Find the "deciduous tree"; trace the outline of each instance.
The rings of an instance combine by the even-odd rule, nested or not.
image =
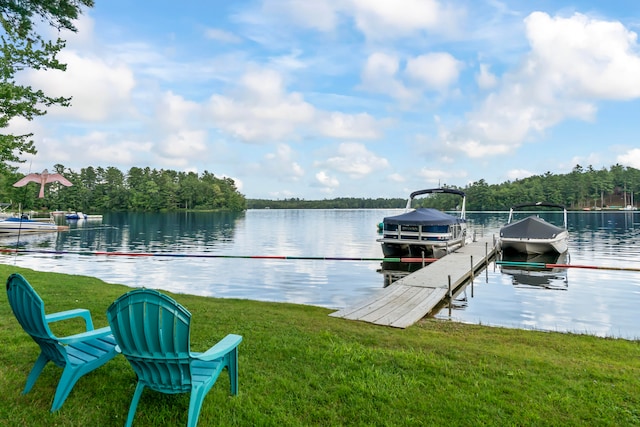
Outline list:
[[[69,106],[70,98],[48,96],[41,90],[17,83],[16,74],[26,69],[45,70],[66,70],[66,65],[58,61],[57,55],[65,45],[65,41],[58,37],[55,41],[49,40],[37,32],[39,23],[44,23],[58,30],[78,31],[73,23],[78,17],[84,7],[93,7],[94,0],[0,0],[0,23],[2,27],[0,40],[0,171],[16,170],[12,163],[24,162],[23,154],[35,154],[37,150],[32,139],[33,133],[14,135],[6,132],[13,118],[22,118],[30,121],[35,117],[46,114],[46,109],[52,105]]]

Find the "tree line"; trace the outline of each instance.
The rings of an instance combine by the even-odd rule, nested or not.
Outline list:
[[[46,184],[44,199],[38,199],[39,184],[33,183],[19,189],[11,185],[24,176],[14,171],[6,171],[0,175],[0,202],[13,202],[15,211],[18,204],[25,210],[76,210],[88,213],[127,211],[225,210],[240,211],[247,209],[336,209],[403,208],[406,204],[406,198],[355,198],[348,197],[319,200],[293,198],[281,200],[247,199],[238,191],[232,178],[219,178],[207,171],[200,175],[193,172],[179,172],[170,170],[133,167],[125,173],[114,167],[86,167],[77,172],[58,164],[52,172],[62,173],[74,185],[66,188],[59,183]],[[467,195],[467,210],[474,211],[505,210],[518,203],[542,201],[564,205],[571,209],[623,207],[632,203],[637,206],[635,194],[640,191],[640,169],[617,165],[597,170],[576,165],[569,174],[554,174],[550,172],[490,186],[483,179],[462,187],[450,187],[464,191]],[[435,194],[417,199],[416,206],[426,206],[444,210],[453,210],[460,207],[460,197],[448,194]]]
[[[473,183],[463,190],[467,193],[468,209],[482,211],[507,209],[516,204],[521,203],[543,201],[564,205],[569,209],[578,210],[585,209],[623,207],[631,203],[631,197],[640,191],[640,170],[616,164],[608,169],[604,168],[597,170],[590,165],[585,168],[577,164],[569,174],[553,174],[549,172],[539,175],[495,185],[488,185],[483,179]]]
[[[388,208],[395,208],[406,205],[406,199],[394,198],[390,199],[380,198],[373,199],[367,198],[339,198],[319,200],[308,200],[297,198],[290,198],[281,200],[259,199],[247,199],[247,208],[252,209],[348,209],[365,209]]]
[[[467,194],[466,209],[474,211],[507,210],[516,204],[542,201],[565,205],[569,209],[604,208],[623,207],[636,200],[635,196],[640,190],[640,170],[615,164],[608,169],[604,168],[596,170],[591,166],[585,168],[577,164],[569,174],[554,174],[550,172],[525,178],[493,185],[488,184],[483,178],[464,187],[449,186],[463,191]],[[307,200],[295,198],[281,200],[247,199],[247,207],[255,209],[271,208],[275,209],[296,208],[352,209],[363,208],[404,208],[408,199],[381,199],[342,198],[319,200]],[[453,210],[459,207],[461,197],[448,194],[435,194],[415,200],[414,206],[426,206],[444,210]]]
[[[61,210],[81,211],[87,213],[95,213],[125,211],[147,211],[152,212],[186,210],[223,210],[241,211],[246,208],[246,200],[236,187],[233,178],[220,178],[207,171],[199,175],[193,172],[179,172],[172,170],[131,167],[126,174],[114,167],[86,167],[77,172],[58,164],[54,166],[54,172],[63,174],[73,185],[68,188],[57,182],[45,185],[45,198],[38,198],[40,184],[30,183],[23,187],[17,188],[12,185],[24,175],[6,170],[0,177],[0,202],[12,202],[14,211],[20,205],[23,211],[32,210],[46,211]]]

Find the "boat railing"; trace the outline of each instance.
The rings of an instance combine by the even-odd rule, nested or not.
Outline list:
[[[392,224],[392,227],[384,228],[382,236],[386,239],[392,239],[400,241],[435,242],[447,241],[457,238],[463,234],[463,230],[459,224],[452,226],[432,226],[406,225],[399,224]]]

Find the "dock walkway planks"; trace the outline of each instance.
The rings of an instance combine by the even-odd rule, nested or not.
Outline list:
[[[448,295],[449,287],[449,275],[451,279],[452,292],[468,281],[472,272],[476,273],[484,268],[488,259],[494,255],[495,247],[492,235],[473,242],[409,275],[396,281],[372,297],[367,299],[352,307],[348,307],[330,314],[330,316],[363,321],[381,325],[403,328],[410,326],[425,316]]]

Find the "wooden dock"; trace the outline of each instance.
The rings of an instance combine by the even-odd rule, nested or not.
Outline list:
[[[449,296],[449,278],[450,276],[452,294],[468,282],[471,277],[484,269],[496,250],[493,236],[480,239],[467,245],[429,265],[396,281],[372,297],[354,306],[345,308],[330,314],[330,316],[362,321],[388,326],[403,328],[410,326],[431,312],[435,306]]]

